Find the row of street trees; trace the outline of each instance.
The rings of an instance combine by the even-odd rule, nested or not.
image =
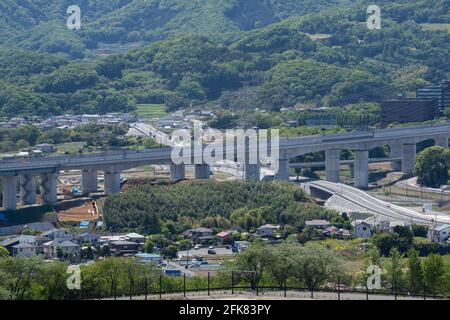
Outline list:
[[[38,258],[16,258],[6,257],[0,258],[0,300],[9,299],[53,300],[60,299],[91,299],[155,294],[167,292],[182,292],[188,290],[207,290],[247,287],[257,290],[262,287],[280,288],[303,288],[312,292],[322,289],[353,288],[358,287],[365,288],[370,274],[366,272],[368,267],[374,265],[381,269],[380,279],[381,289],[377,292],[418,295],[424,294],[438,295],[450,293],[450,273],[446,271],[442,256],[432,254],[426,258],[420,258],[416,249],[410,249],[405,256],[394,248],[388,258],[382,258],[378,250],[372,248],[367,254],[363,269],[356,278],[345,270],[342,258],[334,251],[318,243],[310,243],[303,245],[288,242],[277,245],[267,245],[257,242],[246,250],[236,255],[236,259],[228,264],[226,269],[215,274],[201,277],[178,277],[164,276],[159,268],[153,264],[142,263],[135,259],[110,257],[80,266],[80,289],[69,290],[68,279],[73,280],[73,274],[67,272],[68,264],[61,262],[48,262]]]
[[[401,253],[397,248],[392,248],[390,252],[390,257],[385,259],[381,258],[380,253],[377,249],[371,249],[367,254],[362,272],[360,273],[359,284],[365,287],[371,274],[366,271],[371,266],[378,266],[381,270],[381,287],[387,289],[394,293],[400,293],[414,295],[428,294],[435,295],[448,293],[450,289],[450,273],[446,273],[444,261],[441,255],[436,254],[432,254],[425,258],[421,259],[417,250],[412,248],[407,251],[406,255]]]

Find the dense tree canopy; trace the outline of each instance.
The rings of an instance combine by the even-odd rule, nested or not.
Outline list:
[[[292,185],[282,184],[263,184],[244,182],[208,182],[206,183],[183,183],[166,186],[142,186],[134,188],[123,194],[114,195],[107,198],[104,207],[104,220],[108,229],[112,231],[134,230],[147,233],[160,233],[162,224],[166,221],[171,221],[185,229],[194,225],[211,223],[201,219],[211,217],[224,217],[226,224],[245,230],[257,227],[265,223],[278,223],[289,224],[297,228],[304,228],[304,221],[313,218],[331,218],[337,215],[311,203],[300,188]],[[211,226],[217,226],[213,221]]]
[[[418,182],[425,185],[431,187],[439,187],[444,184],[447,184],[449,177],[448,173],[450,161],[450,152],[444,148],[438,147],[431,147],[424,150],[417,155],[416,162],[414,168],[414,174],[418,176]]]
[[[3,76],[0,86],[0,115],[49,115],[67,112],[80,113],[98,113],[133,110],[136,103],[164,103],[170,110],[207,104],[208,108],[218,101],[220,106],[235,110],[260,108],[278,110],[283,107],[304,104],[311,106],[346,107],[353,104],[376,103],[401,93],[412,96],[417,87],[447,78],[449,73],[450,35],[442,26],[428,24],[446,22],[448,4],[444,1],[419,1],[383,2],[383,30],[371,31],[365,27],[367,5],[358,2],[349,8],[347,1],[246,1],[231,0],[222,5],[215,2],[205,9],[203,1],[181,2],[174,0],[161,7],[146,2],[126,0],[109,1],[107,5],[97,1],[81,2],[86,23],[80,32],[68,32],[63,25],[48,31],[54,18],[63,10],[66,3],[62,0],[54,4],[21,1],[22,9],[14,21],[8,17],[3,20],[7,34],[17,34],[18,38],[4,49],[18,44],[23,50],[9,49],[0,50],[0,70]],[[149,44],[131,52],[101,59],[92,55],[87,48],[95,48],[100,41],[116,45],[139,40]],[[13,1],[7,1],[3,12],[12,12],[15,5]],[[87,54],[90,59],[70,61]],[[343,10],[331,10],[344,3]],[[55,52],[70,53],[63,58]],[[176,27],[193,33],[177,32]],[[370,116],[376,115],[377,110],[369,110]],[[306,12],[315,12],[309,15],[295,16]],[[331,4],[330,11],[322,11]],[[195,12],[202,12],[201,19]],[[191,25],[188,21],[200,22]]]

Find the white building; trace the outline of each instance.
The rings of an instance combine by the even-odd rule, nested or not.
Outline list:
[[[130,233],[125,235],[125,239],[128,241],[135,242],[141,244],[145,243],[145,236],[135,233]]]
[[[357,238],[362,238],[367,239],[372,236],[373,232],[372,226],[368,223],[364,221],[358,220],[353,223],[352,224],[354,228],[354,237]]]
[[[78,235],[65,229],[52,229],[41,234],[41,236],[48,238],[52,240],[59,240],[63,241],[67,240],[70,241],[77,240],[78,236]]]
[[[35,245],[27,243],[20,243],[18,244],[13,246],[13,257],[33,257],[37,255],[37,248]]]
[[[433,228],[431,228],[428,233],[428,237],[431,241],[436,242],[446,242],[449,238],[450,240],[450,225],[440,225]]]
[[[73,242],[69,241],[63,241],[57,245],[57,249],[59,248],[63,254],[63,255],[70,256],[78,256],[80,253],[80,246],[77,244]]]

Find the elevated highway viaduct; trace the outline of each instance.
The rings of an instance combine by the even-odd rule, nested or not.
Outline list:
[[[136,151],[112,151],[103,153],[87,155],[67,155],[48,157],[0,160],[0,176],[3,186],[3,207],[7,210],[16,210],[17,204],[17,182],[20,186],[20,200],[23,205],[33,205],[36,201],[36,177],[40,175],[41,193],[44,205],[53,205],[57,204],[57,179],[58,173],[64,170],[82,170],[82,193],[87,194],[97,191],[97,176],[99,171],[104,172],[105,180],[105,195],[120,192],[120,175],[124,170],[152,164],[165,164],[170,165],[171,179],[175,181],[185,179],[185,163],[176,164],[172,163],[172,147]],[[311,153],[325,151],[326,180],[332,182],[338,182],[340,177],[340,152],[345,149],[353,150],[354,154],[353,162],[355,187],[362,189],[368,188],[368,178],[369,150],[389,144],[390,150],[389,160],[393,163],[394,169],[412,175],[416,154],[416,144],[428,140],[434,140],[436,145],[448,148],[448,140],[450,136],[450,123],[437,125],[415,126],[338,134],[279,139],[279,169],[274,178],[276,181],[289,180],[290,160]],[[246,180],[260,180],[260,164],[244,163],[244,175]],[[201,160],[195,166],[195,179],[210,179],[210,166]],[[246,154],[258,152],[258,142],[256,146],[248,144]]]

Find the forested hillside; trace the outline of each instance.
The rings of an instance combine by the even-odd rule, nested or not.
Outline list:
[[[366,3],[349,8],[326,10],[328,1],[304,1],[305,6],[296,6],[297,1],[229,1],[191,2],[165,1],[158,2],[158,10],[170,8],[178,12],[161,27],[145,27],[150,34],[145,42],[170,36],[125,54],[112,56],[103,59],[73,60],[74,56],[84,56],[87,47],[95,47],[97,40],[127,42],[120,32],[112,38],[100,34],[128,22],[123,29],[145,38],[139,28],[148,24],[137,16],[148,11],[156,1],[88,1],[90,7],[99,9],[86,17],[94,27],[90,32],[88,27],[78,33],[68,30],[70,46],[62,51],[75,54],[64,55],[34,52],[39,51],[59,52],[49,39],[59,35],[44,30],[66,2],[61,0],[51,6],[44,1],[20,1],[24,9],[15,13],[25,17],[37,10],[34,27],[29,29],[35,40],[25,39],[18,45],[28,49],[0,49],[0,116],[31,115],[49,115],[67,112],[80,113],[102,113],[114,111],[132,111],[138,103],[163,103],[171,110],[190,106],[204,108],[217,107],[235,112],[257,108],[275,111],[298,104],[348,108],[359,110],[374,109],[373,104],[402,93],[411,96],[417,87],[450,77],[450,33],[446,30],[436,30],[435,23],[449,22],[448,1],[380,1],[383,16],[382,29],[371,31],[366,28]],[[268,21],[254,22],[250,13],[270,7],[275,13],[270,17],[281,22]],[[17,29],[17,37],[23,37],[25,27],[16,27],[19,18],[9,19],[8,28]],[[98,12],[103,10],[112,14],[108,25],[94,25],[103,18]],[[245,24],[240,17],[231,19],[232,8],[244,6],[236,12],[247,12]],[[204,25],[191,24],[200,7],[208,12],[198,17]],[[298,16],[294,15],[306,10],[321,12]],[[12,7],[16,1],[7,1],[1,5]],[[228,24],[219,23],[223,17],[227,17]],[[179,26],[167,31],[172,22]],[[208,13],[219,15],[214,18],[208,19]],[[224,119],[233,120],[229,114],[224,114]],[[162,19],[165,15],[158,13],[155,18]],[[42,31],[45,36],[41,37],[34,33]],[[256,13],[253,18],[265,16]],[[233,37],[227,36],[229,30]]]
[[[222,40],[226,38],[235,39],[239,32],[263,27],[294,15],[300,15],[315,12],[335,6],[352,2],[347,0],[218,0],[115,0],[111,1],[93,0],[82,0],[78,1],[60,0],[49,1],[43,0],[7,0],[0,2],[0,40],[9,46],[16,45],[22,48],[53,53],[57,52],[67,54],[75,59],[89,55],[88,49],[93,49],[101,43],[129,43],[142,41],[146,43],[163,39],[174,34],[190,32],[206,35]],[[71,32],[65,27],[67,6],[77,4],[81,8],[82,18],[82,29],[78,32]]]

